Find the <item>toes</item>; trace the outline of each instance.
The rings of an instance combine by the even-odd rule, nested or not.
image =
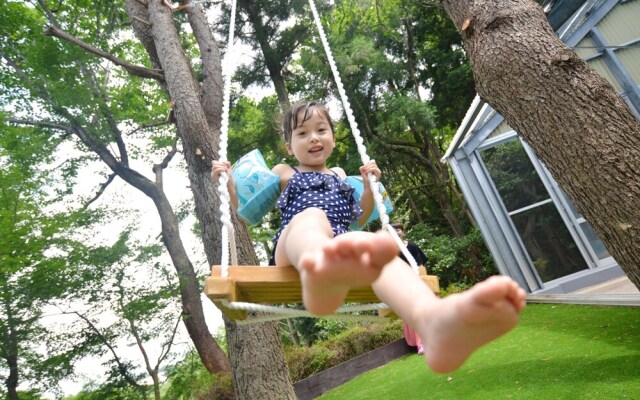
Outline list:
[[[497,302],[508,299],[512,290],[510,279],[506,277],[497,276],[491,277],[485,281],[478,284],[471,290],[475,299],[480,305],[491,306]]]
[[[485,281],[478,284],[471,291],[473,297],[477,303],[484,306],[491,307],[499,303],[508,302],[514,307],[517,312],[521,311],[524,307],[526,296],[524,290],[519,287],[517,283],[510,278],[505,276],[495,276],[489,278]]]
[[[376,251],[382,254],[389,254],[395,256],[399,251],[398,246],[395,241],[388,233],[384,232],[376,233],[375,242],[376,245],[375,248]]]
[[[340,256],[345,257],[352,257],[356,254],[354,251],[356,247],[353,242],[354,241],[340,240],[335,239],[331,242],[335,245],[336,251]]]
[[[514,306],[518,312],[522,311],[525,308],[526,304],[526,292],[521,288],[519,287],[518,286],[513,295],[510,299]]]
[[[306,271],[309,272],[313,272],[314,266],[313,260],[310,257],[302,256],[299,261],[299,265]]]
[[[373,247],[370,238],[357,235],[347,234],[350,236],[340,236],[333,240],[337,249],[337,253],[346,258],[354,258],[359,259],[362,255],[373,251]]]

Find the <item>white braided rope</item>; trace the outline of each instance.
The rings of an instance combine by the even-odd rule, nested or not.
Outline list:
[[[412,269],[416,274],[419,274],[418,266],[416,261],[413,256],[409,251],[403,240],[399,236],[394,228],[389,224],[386,227],[386,228],[395,240],[398,246],[405,258],[408,262]]]
[[[223,104],[221,120],[221,125],[219,157],[219,161],[227,162],[228,135],[230,104],[231,80],[234,70],[233,56],[232,58],[234,40],[236,7],[236,0],[231,0],[231,12],[229,33],[226,52],[223,64],[224,87],[223,90]],[[234,227],[231,220],[230,203],[230,197],[227,186],[230,178],[226,173],[222,173],[220,177],[218,189],[221,201],[220,209],[221,213],[221,221],[223,225],[221,232],[222,251],[221,260],[221,277],[228,277],[229,255],[229,248],[231,252],[231,261],[234,265],[238,265],[237,258]]]
[[[314,315],[310,315],[307,317],[314,318],[320,318],[340,320],[361,321],[359,322],[374,321],[378,321],[382,318],[380,316],[368,315],[330,314],[325,316],[319,317]],[[243,320],[236,320],[235,323],[239,325],[247,325],[257,323],[274,321],[291,318],[298,318],[298,316],[267,315],[262,316],[258,316],[247,318]]]
[[[318,316],[310,313],[305,310],[301,310],[272,306],[243,302],[228,302],[223,300],[221,303],[225,307],[230,309],[254,312],[271,313],[271,315],[256,316],[242,320],[237,320],[236,323],[241,324],[247,324],[271,321],[290,318],[296,318],[303,317],[318,318]],[[385,303],[373,303],[371,304],[350,305],[340,307],[332,314],[320,318],[357,320],[361,321],[374,320],[378,320],[382,317],[371,315],[362,315],[348,314],[350,313],[366,311],[376,311],[390,309]]]
[[[304,316],[308,316],[312,315],[307,311],[287,308],[283,308],[279,306],[271,306],[262,304],[258,304],[246,302],[230,302],[223,300],[220,302],[226,307],[230,309],[257,312],[266,312]],[[376,310],[386,309],[390,308],[384,303],[372,303],[368,304],[359,304],[343,306],[340,307],[333,312],[341,314],[356,312]]]
[[[361,158],[363,165],[371,161],[369,157],[352,110],[348,99],[333,56],[316,7],[314,0],[309,0],[309,2],[317,29],[337,87],[345,112]],[[416,261],[407,249],[403,241],[389,224],[389,217],[384,206],[382,196],[378,190],[379,184],[373,174],[369,173],[368,175],[370,186],[383,228],[388,230],[407,259],[414,272],[418,275],[418,267]]]

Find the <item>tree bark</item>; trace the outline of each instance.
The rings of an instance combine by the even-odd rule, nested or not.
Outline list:
[[[532,0],[487,0],[480,2],[464,0],[443,0],[442,4],[463,37],[465,50],[471,59],[478,94],[501,114],[532,148],[576,206],[579,211],[589,222],[632,282],[640,289],[640,123],[609,83],[593,70],[558,38],[550,27],[540,6]]]
[[[262,324],[262,329],[252,329],[253,325],[241,325],[226,323],[229,353],[238,355],[230,359],[232,370],[240,372],[233,375],[233,381],[238,399],[283,400],[289,399],[293,400],[297,399],[290,380],[286,363],[281,355],[282,348],[276,323]],[[260,381],[260,386],[254,383]]]
[[[182,141],[191,189],[194,195],[196,213],[201,223],[203,240],[209,264],[219,263],[222,255],[220,237],[222,225],[218,215],[218,208],[221,202],[217,190],[217,185],[211,178],[211,161],[218,158],[220,140],[221,100],[222,79],[218,46],[210,32],[204,29],[205,16],[202,7],[197,4],[187,10],[202,55],[204,82],[200,83],[196,80],[191,65],[180,45],[180,41],[174,26],[171,11],[159,0],[151,0],[147,6],[154,48],[165,75],[166,89],[175,105],[174,112],[178,132]],[[226,322],[228,341],[237,345],[229,346],[229,357],[233,374],[234,388],[239,399],[296,398],[286,393],[293,393],[276,324],[272,323],[251,325],[237,330],[234,324]],[[232,218],[235,227],[238,257],[241,265],[257,265],[258,261],[245,224],[234,211]],[[249,375],[253,379],[245,379]]]

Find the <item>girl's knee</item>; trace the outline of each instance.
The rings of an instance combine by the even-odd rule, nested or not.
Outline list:
[[[331,224],[325,212],[319,208],[312,207],[304,210],[294,216],[290,223],[291,229],[308,229],[317,230],[319,229],[327,233],[327,235],[333,236]]]

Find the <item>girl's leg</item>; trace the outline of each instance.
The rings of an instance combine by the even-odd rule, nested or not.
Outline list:
[[[301,278],[303,301],[307,311],[317,315],[330,314],[342,304],[352,286],[370,286],[378,277],[382,269],[398,252],[395,243],[391,237],[385,233],[376,234],[367,232],[350,232],[334,238],[330,224],[323,211],[316,208],[308,208],[295,216],[282,233],[276,248],[276,265],[294,265],[298,270]]]
[[[525,305],[525,293],[514,281],[507,277],[493,277],[460,294],[450,295],[443,299],[438,298],[401,259],[396,258],[384,268],[378,280],[374,282],[373,288],[378,297],[389,306],[405,321],[414,328],[418,336],[422,339],[427,363],[434,372],[443,373],[452,371],[460,367],[473,351],[507,332],[517,324],[520,313]]]
[[[333,239],[333,232],[330,223],[325,214],[322,210],[315,208],[308,208],[295,216],[286,227],[279,238],[275,256],[276,265],[292,265],[298,268],[299,260],[303,254],[312,248],[322,246]]]

